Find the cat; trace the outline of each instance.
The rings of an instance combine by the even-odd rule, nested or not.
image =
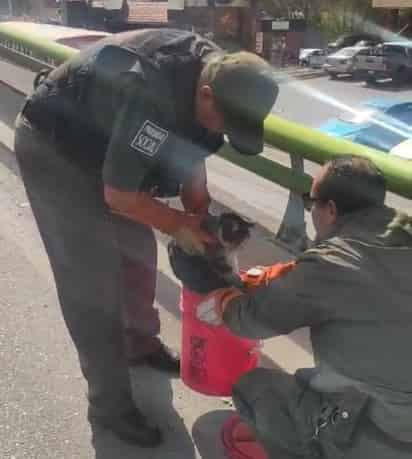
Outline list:
[[[204,256],[213,272],[223,279],[228,286],[233,286],[239,288],[243,288],[243,283],[238,273],[237,253],[250,237],[252,228],[254,227],[254,223],[233,212],[226,212],[218,216],[213,216],[209,215],[205,220],[202,226],[205,230],[215,236],[217,240],[217,244],[208,247]]]

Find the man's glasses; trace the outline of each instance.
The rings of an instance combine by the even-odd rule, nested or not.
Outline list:
[[[310,193],[306,193],[302,195],[302,196],[304,208],[309,212],[311,211],[315,202],[320,202],[323,200],[311,196]]]

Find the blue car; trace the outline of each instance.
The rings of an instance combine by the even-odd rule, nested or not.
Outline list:
[[[339,118],[330,120],[321,126],[319,130],[331,136],[345,139],[360,144],[365,145],[384,152],[390,152],[399,145],[412,138],[412,102],[407,102],[399,100],[384,98],[368,100],[355,110],[346,113]],[[408,141],[408,146],[412,143]],[[411,155],[412,160],[412,150]]]

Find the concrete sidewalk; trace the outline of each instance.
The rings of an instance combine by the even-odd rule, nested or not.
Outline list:
[[[321,77],[326,75],[322,68],[319,69],[306,67],[295,66],[277,67],[273,66],[275,74],[283,78],[288,79],[301,79],[301,80]]]

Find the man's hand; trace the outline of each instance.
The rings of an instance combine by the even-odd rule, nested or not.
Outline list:
[[[181,225],[172,235],[178,245],[183,251],[189,255],[204,255],[206,251],[207,245],[216,243],[215,237],[201,228],[202,216],[190,215],[185,216],[185,224]]]

